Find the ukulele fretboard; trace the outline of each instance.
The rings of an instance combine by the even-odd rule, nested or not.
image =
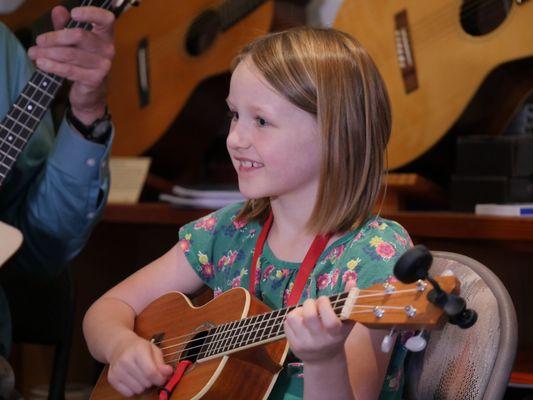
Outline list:
[[[286,316],[297,306],[292,306],[266,313],[220,325],[210,330],[206,336],[205,341],[198,353],[198,359],[200,360],[219,356],[223,354],[241,350],[246,347],[259,344],[275,341],[285,336],[284,327],[284,323]],[[330,297],[335,312],[339,316],[343,307],[348,294],[342,293]]]

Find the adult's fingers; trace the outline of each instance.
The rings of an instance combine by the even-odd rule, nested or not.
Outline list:
[[[52,9],[52,10],[51,14],[53,26],[54,26],[54,30],[60,30],[64,28],[68,22],[70,18],[70,15],[68,11],[65,7],[61,6],[57,6]]]

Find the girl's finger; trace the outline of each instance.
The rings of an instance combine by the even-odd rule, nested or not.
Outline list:
[[[315,301],[311,299],[307,299],[302,306],[303,324],[309,331],[313,335],[318,335],[322,330],[322,325],[318,311]]]
[[[318,310],[322,324],[327,330],[333,333],[339,333],[341,328],[342,323],[338,317],[335,313],[331,305],[329,298],[322,296],[316,300]]]

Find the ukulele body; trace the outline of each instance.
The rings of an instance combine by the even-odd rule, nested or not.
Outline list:
[[[173,392],[171,398],[175,400],[202,399],[262,399],[268,396],[283,365],[288,349],[287,340],[279,340],[260,346],[251,347],[241,351],[202,362],[196,362],[189,367]],[[194,307],[186,296],[177,292],[169,293],[152,302],[135,320],[135,332],[148,340],[162,341],[161,348],[178,342],[182,344],[173,348],[172,353],[184,350],[187,341],[192,339],[196,332],[204,331],[212,325],[217,325],[270,311],[270,308],[241,288],[237,288],[228,291],[201,307]],[[98,400],[124,398],[113,389],[107,381],[107,365],[92,392],[91,399]],[[142,399],[158,399],[158,394],[154,387],[135,398]],[[165,355],[170,353],[170,349],[163,349]],[[178,341],[166,340],[179,337]]]

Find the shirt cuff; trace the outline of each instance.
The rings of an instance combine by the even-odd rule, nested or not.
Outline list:
[[[101,179],[107,177],[108,165],[108,159],[114,134],[114,128],[105,144],[101,144],[87,140],[63,119],[57,135],[53,149],[48,162],[58,169],[72,176],[78,177],[82,179]]]

